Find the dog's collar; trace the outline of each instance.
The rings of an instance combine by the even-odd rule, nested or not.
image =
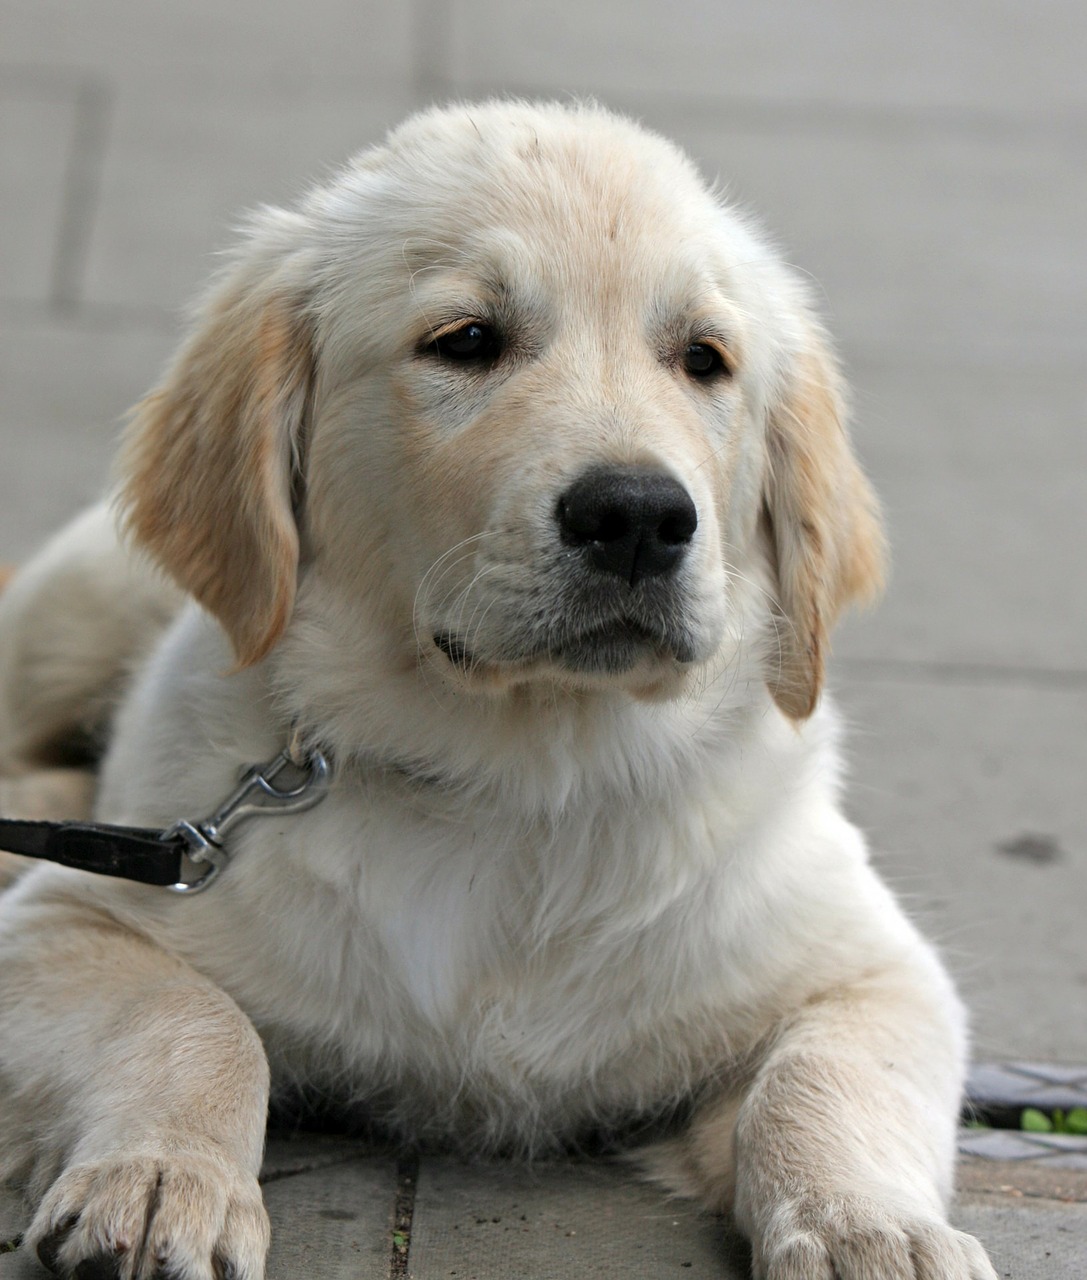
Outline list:
[[[303,812],[321,801],[329,789],[332,770],[327,756],[315,747],[304,744],[298,731],[291,731],[286,748],[266,764],[244,768],[240,782],[215,811],[201,821],[178,820],[166,831],[95,823],[0,820],[0,848],[9,852],[54,862],[78,869],[165,887],[178,894],[193,894],[208,888],[230,859],[222,841],[228,830],[245,818]]]

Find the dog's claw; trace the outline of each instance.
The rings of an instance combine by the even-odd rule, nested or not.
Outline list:
[[[61,1274],[59,1263],[59,1252],[78,1221],[78,1214],[73,1214],[60,1222],[56,1228],[40,1240],[36,1249],[37,1256],[44,1267],[53,1274],[57,1275]]]
[[[123,1280],[121,1259],[115,1255],[96,1255],[81,1262],[76,1268],[73,1274],[74,1280]]]
[[[48,1194],[27,1237],[47,1269],[66,1280],[195,1280],[214,1275],[216,1280],[260,1280],[268,1239],[268,1224],[255,1177],[220,1159],[175,1155],[161,1160],[151,1157],[118,1158],[75,1166],[64,1173]]]

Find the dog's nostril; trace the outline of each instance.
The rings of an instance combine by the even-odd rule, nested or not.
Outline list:
[[[561,495],[555,511],[561,538],[567,546],[582,548],[593,567],[625,578],[633,586],[640,578],[673,571],[680,561],[697,528],[697,512],[689,493],[673,476],[646,468],[595,468],[578,479]]]
[[[572,544],[595,542],[610,542],[627,536],[630,530],[630,523],[626,514],[615,506],[608,503],[605,495],[599,494],[592,487],[583,490],[576,485],[558,501],[557,517],[564,540]]]
[[[697,517],[692,503],[690,511],[667,516],[662,520],[658,530],[658,535],[662,541],[669,545],[682,545],[690,542],[697,526]]]

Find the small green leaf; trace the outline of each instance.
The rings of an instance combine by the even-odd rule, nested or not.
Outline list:
[[[1023,1131],[1039,1133],[1048,1133],[1053,1131],[1054,1127],[1053,1122],[1042,1112],[1034,1108],[1027,1108],[1022,1111],[1020,1119],[1020,1126]]]
[[[1076,1107],[1069,1111],[1065,1119],[1066,1131],[1070,1134],[1087,1136],[1087,1107]]]

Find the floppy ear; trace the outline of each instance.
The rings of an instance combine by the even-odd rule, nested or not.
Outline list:
[[[292,464],[297,452],[312,377],[313,355],[308,323],[296,292],[288,288],[284,264],[249,251],[212,292],[200,321],[159,387],[135,408],[123,451],[121,503],[125,528],[171,576],[217,618],[230,637],[241,667],[263,658],[280,636],[293,609],[300,544],[292,510]]]
[[[768,686],[778,706],[793,719],[804,719],[814,711],[822,686],[830,630],[845,605],[873,600],[882,586],[885,548],[877,501],[852,452],[845,426],[845,408],[842,382],[835,361],[820,337],[797,362],[781,401],[770,413],[767,445],[768,463],[764,507],[782,617],[778,619],[779,652],[769,655]]]

